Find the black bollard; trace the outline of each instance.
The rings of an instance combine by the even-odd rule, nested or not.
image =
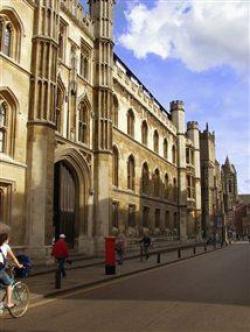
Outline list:
[[[181,248],[178,248],[178,258],[181,258]]]
[[[160,264],[161,262],[161,257],[159,252],[157,255],[157,264]]]
[[[55,272],[55,289],[61,289],[61,273],[60,269],[57,269]]]
[[[143,262],[143,249],[141,245],[140,248],[140,262]]]
[[[193,247],[193,253],[195,256],[196,252],[196,247]]]

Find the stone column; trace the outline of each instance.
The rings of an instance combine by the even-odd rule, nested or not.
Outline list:
[[[177,155],[178,177],[178,206],[180,226],[180,240],[187,240],[187,199],[186,176],[186,141],[185,116],[184,105],[182,101],[177,100],[170,103],[170,108],[173,122],[177,129]]]
[[[90,10],[90,15],[93,22],[94,33],[96,38],[95,47],[95,69],[96,82],[94,90],[94,107],[95,121],[94,130],[95,134],[94,141],[95,156],[94,165],[94,180],[95,202],[95,226],[94,233],[100,246],[104,245],[103,244],[104,237],[108,235],[110,231],[111,211],[112,170],[112,117],[111,113],[112,107],[112,82],[113,52],[112,29],[113,23],[113,0],[89,0]]]
[[[28,128],[27,185],[27,240],[30,252],[34,256],[44,256],[45,250],[45,246],[51,240],[53,227],[53,189],[54,171],[55,127],[55,110],[56,86],[58,35],[59,9],[60,1],[37,1],[37,6],[35,10],[35,28],[33,40],[32,59],[32,73],[30,87],[30,98]]]
[[[195,175],[194,182],[195,180],[194,186],[195,184],[195,225],[197,233],[196,236],[197,240],[201,240],[201,173],[200,152],[200,146],[199,127],[198,122],[188,122],[187,127],[187,134],[193,143],[194,149],[194,159]]]

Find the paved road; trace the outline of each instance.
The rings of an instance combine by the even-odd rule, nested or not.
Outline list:
[[[186,331],[250,331],[250,244],[239,244],[221,250],[149,272],[140,274],[102,287],[88,292],[80,292],[63,299],[59,299],[55,302],[31,309],[25,317],[19,320],[5,319],[0,321],[0,332],[57,332],[72,331],[76,332],[87,331],[112,331],[116,332],[127,331],[173,331],[177,332]]]

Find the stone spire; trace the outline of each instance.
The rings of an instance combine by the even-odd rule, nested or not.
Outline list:
[[[227,156],[225,160],[225,165],[229,165],[230,167],[230,163],[228,155]]]

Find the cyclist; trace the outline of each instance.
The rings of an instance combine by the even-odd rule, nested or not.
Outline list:
[[[143,238],[138,242],[141,244],[141,248],[142,248],[146,258],[146,261],[149,257],[149,247],[151,246],[152,242],[152,241],[149,235],[145,234],[144,234]]]
[[[8,233],[3,233],[1,234],[0,235],[0,283],[4,285],[6,287],[7,301],[6,306],[9,310],[10,309],[14,307],[14,305],[12,301],[12,285],[13,281],[5,271],[7,262],[7,258],[8,258],[12,259],[15,265],[19,268],[23,268],[23,265],[19,263],[12,250],[8,243],[9,243],[9,237]]]

